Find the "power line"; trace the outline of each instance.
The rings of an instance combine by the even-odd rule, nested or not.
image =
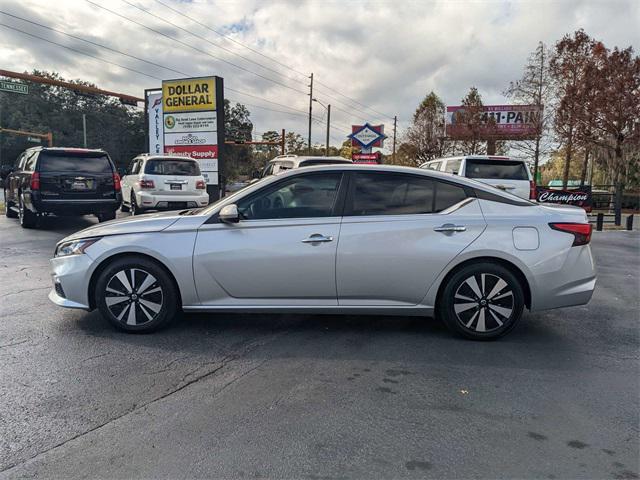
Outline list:
[[[214,29],[194,18],[174,8],[159,0],[154,1],[177,14],[232,42],[282,66],[300,75],[307,77],[306,74],[290,66],[247,45],[234,39],[231,37]],[[328,85],[316,80],[318,84],[348,100],[379,115],[384,118],[394,119],[392,115],[384,114],[336,90]],[[326,93],[320,92],[327,97],[341,102],[351,108],[356,108],[345,103]],[[369,115],[369,113],[359,110],[363,113]],[[122,0],[128,3],[127,0]],[[263,65],[259,64],[265,68]]]
[[[249,58],[237,53],[232,50],[211,41],[207,38],[191,31],[176,24],[160,16],[155,14],[151,11],[134,4],[127,0],[121,0],[121,1],[134,8],[176,28],[188,34],[206,42],[215,47],[221,49],[246,61],[254,64],[262,68],[272,72],[294,82],[299,82],[301,79],[286,76],[279,71],[264,65]]]
[[[0,26],[10,29],[31,37],[36,38],[55,45],[69,50],[79,54],[87,56],[95,59],[139,74],[145,76],[158,80],[162,81],[162,79],[135,69],[124,66],[101,58],[87,53],[62,44],[53,41],[37,35],[30,33],[24,31],[6,24],[0,22]]]
[[[302,91],[271,78],[263,75],[224,59],[216,56],[205,50],[199,48],[175,38],[158,30],[156,30],[142,23],[132,19],[124,15],[118,13],[91,0],[84,0],[88,3],[96,7],[106,11],[116,16],[162,36],[170,40],[185,46],[195,51],[208,56],[216,60],[224,63],[273,83],[301,94],[306,94],[306,92]]]
[[[290,66],[287,65],[272,57],[262,53],[245,44],[234,39],[228,35],[222,33],[214,29],[192,17],[187,15],[159,0],[154,0],[159,4],[185,18],[228,40],[245,48],[253,52],[262,57],[272,61],[302,76],[307,77],[307,74],[299,71]]]

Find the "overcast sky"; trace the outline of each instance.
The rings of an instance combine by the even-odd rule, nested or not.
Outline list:
[[[517,79],[530,52],[540,40],[551,46],[565,34],[580,28],[609,47],[638,47],[640,36],[640,0],[445,1],[375,0],[244,1],[238,0],[126,0],[92,0],[122,17],[83,0],[0,0],[1,10],[163,66],[158,67],[0,13],[1,23],[112,62],[108,64],[0,25],[0,68],[19,71],[44,70],[56,71],[67,78],[88,80],[106,89],[142,97],[144,88],[158,87],[161,79],[208,75],[224,76],[227,98],[247,104],[257,133],[285,128],[306,135],[308,126],[304,113],[308,110],[307,75],[313,71],[317,88],[314,95],[321,103],[332,104],[332,143],[338,145],[349,132],[347,126],[365,122],[386,124],[386,133],[390,135],[393,115],[398,115],[401,134],[419,103],[432,89],[449,105],[457,105],[472,85],[479,88],[485,104],[506,103],[502,93],[510,81]],[[314,103],[313,139],[320,144],[324,142],[324,108]],[[229,40],[165,7],[160,2],[235,40]],[[142,72],[150,76],[127,70],[115,64]],[[142,24],[165,35],[145,29]]]

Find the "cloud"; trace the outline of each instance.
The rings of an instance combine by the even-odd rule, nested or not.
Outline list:
[[[55,8],[46,0],[4,0],[1,9],[193,76],[215,74],[224,77],[226,88],[248,93],[283,105],[279,106],[227,90],[227,98],[263,107],[249,107],[257,132],[285,129],[306,135],[308,102],[306,74],[313,71],[316,88],[314,96],[324,104],[332,103],[332,143],[337,144],[349,133],[347,126],[367,120],[373,123],[385,122],[390,133],[392,116],[398,114],[400,127],[405,128],[419,102],[432,89],[448,104],[457,104],[472,85],[478,87],[486,103],[504,103],[502,93],[509,82],[520,77],[526,58],[540,40],[552,46],[561,36],[580,28],[611,47],[639,44],[640,3],[635,1],[485,1],[458,0],[446,1],[353,0],[348,2],[335,0],[279,1],[250,0],[229,2],[161,0],[168,5],[278,61],[274,62],[185,19],[154,0],[131,0],[137,5],[254,62],[235,56],[118,0],[101,3],[108,8],[242,68],[212,58],[80,0],[57,2]],[[160,86],[158,80],[118,68],[0,26],[0,55],[5,69],[19,71],[36,69],[57,71],[67,78],[83,78],[111,90],[141,96],[144,89]],[[159,78],[177,78],[178,73],[143,63],[0,14],[0,22]],[[323,143],[325,126],[314,123],[314,142]],[[324,119],[324,109],[314,102],[314,115]],[[245,70],[250,70],[281,83],[270,82]],[[355,98],[360,104],[344,98],[340,94]],[[267,109],[290,111],[290,115]],[[295,71],[283,67],[278,62],[291,66]],[[359,104],[371,107],[382,116]]]

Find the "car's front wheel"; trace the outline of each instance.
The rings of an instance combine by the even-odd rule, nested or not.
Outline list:
[[[102,270],[95,285],[95,302],[100,312],[112,325],[121,330],[134,333],[145,333],[154,331],[165,326],[172,321],[178,310],[177,292],[174,283],[168,273],[157,263],[149,259],[132,257],[123,257],[115,261]]]
[[[503,336],[514,328],[522,316],[524,305],[524,296],[522,287],[517,277],[508,269],[497,263],[482,262],[468,265],[455,272],[448,280],[438,301],[438,314],[451,330],[467,338],[478,340],[490,340]]]

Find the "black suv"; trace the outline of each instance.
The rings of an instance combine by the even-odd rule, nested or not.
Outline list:
[[[71,148],[54,148],[36,147],[28,149],[18,157],[16,168],[10,172],[3,172],[6,176],[4,189],[7,218],[20,218],[21,225],[26,228],[32,228],[36,226],[38,215],[52,213],[58,215],[78,215],[95,214],[100,222],[114,219],[121,202],[120,178],[113,163],[106,152],[102,150]]]

